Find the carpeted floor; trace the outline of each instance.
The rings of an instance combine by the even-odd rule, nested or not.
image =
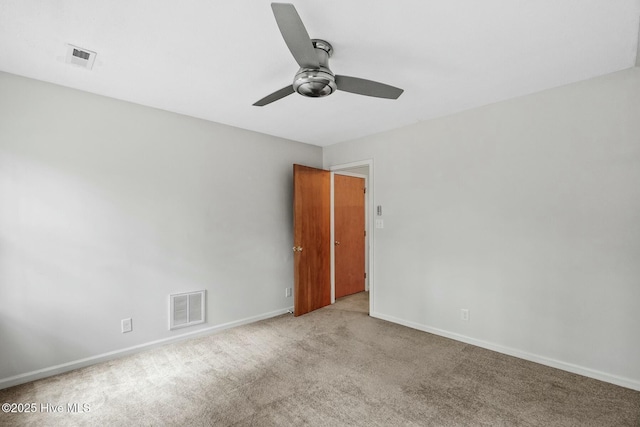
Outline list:
[[[98,365],[0,391],[0,402],[35,402],[38,410],[30,414],[0,414],[0,425],[21,426],[87,425],[284,426],[640,426],[640,392],[627,389],[540,365],[372,318],[367,315],[368,294],[362,293],[341,299],[334,305],[297,318],[285,315],[204,337],[177,343]],[[63,413],[42,412],[41,404],[64,405]],[[69,412],[66,403],[80,403],[77,412]],[[90,411],[82,413],[84,403]]]

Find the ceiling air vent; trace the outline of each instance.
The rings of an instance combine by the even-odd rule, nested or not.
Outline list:
[[[92,69],[95,60],[96,52],[69,44],[67,44],[67,48],[66,63],[82,67],[88,69]]]

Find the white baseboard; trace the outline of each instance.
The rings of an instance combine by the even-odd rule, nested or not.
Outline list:
[[[13,386],[33,381],[66,372],[88,366],[144,351],[163,345],[188,339],[211,334],[224,330],[266,319],[292,312],[293,307],[291,307],[235,321],[217,325],[178,335],[154,341],[77,360],[6,378],[0,379],[0,390]]]
[[[376,312],[372,312],[369,316],[405,326],[425,332],[470,344],[483,348],[555,368],[610,383],[627,388],[640,391],[640,381],[614,375],[569,363],[512,348],[489,342],[472,338],[467,336],[435,328]]]

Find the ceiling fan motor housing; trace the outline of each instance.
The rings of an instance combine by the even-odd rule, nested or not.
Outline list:
[[[328,66],[328,61],[333,51],[332,46],[326,41],[313,38],[312,42],[318,56],[320,65],[319,68],[300,68],[294,79],[293,88],[299,94],[309,97],[323,97],[329,95],[337,90],[334,75]]]

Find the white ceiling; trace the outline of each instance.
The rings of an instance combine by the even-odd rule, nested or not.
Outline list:
[[[252,107],[253,102],[289,84],[298,68],[282,38],[267,0],[109,0],[0,0],[0,70],[128,101],[311,144],[324,146],[352,139],[635,66],[640,12],[640,0],[417,0],[389,1],[353,0],[293,1],[311,37],[328,40],[335,49],[329,64],[335,73],[365,78],[403,88],[406,92],[396,101],[338,92],[328,97],[313,99],[294,94],[264,107]],[[98,52],[92,71],[64,63],[67,43]]]

